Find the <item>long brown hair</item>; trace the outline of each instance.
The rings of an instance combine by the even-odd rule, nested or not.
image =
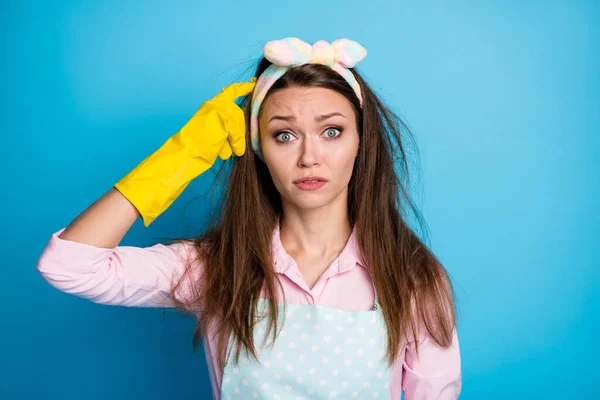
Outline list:
[[[364,101],[362,110],[353,90],[340,75],[328,67],[316,64],[308,64],[291,69],[276,82],[263,102],[275,91],[291,87],[317,87],[331,89],[345,96],[355,109],[360,145],[348,191],[348,207],[351,226],[356,226],[359,249],[376,287],[388,332],[387,359],[391,367],[404,341],[418,339],[419,329],[425,328],[435,342],[444,347],[450,346],[456,319],[453,288],[445,268],[407,222],[409,215],[414,215],[422,231],[424,226],[423,218],[409,194],[410,181],[407,143],[414,143],[413,136],[405,123],[383,103],[356,70],[351,69],[361,87]],[[219,175],[225,170],[228,183],[206,229],[198,238],[183,240],[193,244],[197,257],[187,265],[184,276],[174,284],[172,294],[180,308],[199,317],[193,343],[195,349],[199,338],[208,333],[210,327],[217,327],[219,365],[222,369],[226,363],[228,338],[233,332],[236,363],[242,350],[256,359],[257,344],[253,340],[253,326],[257,317],[255,310],[264,284],[269,298],[269,330],[276,338],[278,330],[277,285],[281,285],[275,270],[271,250],[273,230],[282,213],[281,200],[266,166],[253,151],[247,134],[245,154],[241,157],[232,157],[223,163]],[[184,280],[193,277],[192,294],[184,299],[176,296]],[[262,57],[254,76],[259,76],[271,63]],[[246,109],[246,121],[248,128],[250,95],[239,104]],[[199,262],[204,266],[200,276],[195,269]]]

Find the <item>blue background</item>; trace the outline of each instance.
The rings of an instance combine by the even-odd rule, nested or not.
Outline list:
[[[192,320],[170,311],[102,306],[56,291],[35,272],[36,262],[51,234],[67,224],[190,119],[197,108],[231,81],[249,77],[266,41],[295,35],[309,42],[347,37],[359,41],[370,53],[358,68],[389,104],[409,122],[421,149],[421,206],[430,229],[430,244],[451,274],[457,291],[464,386],[461,399],[498,399],[599,398],[597,329],[600,315],[600,54],[600,5],[593,1],[463,2],[331,1],[273,2],[143,1],[27,1],[0,4],[1,73],[2,197],[2,329],[0,335],[0,399],[198,399],[212,396],[203,350],[191,353]],[[208,190],[212,176],[202,175],[149,229],[138,220],[122,244],[147,246],[164,237],[199,233],[206,216],[205,200],[189,201]]]

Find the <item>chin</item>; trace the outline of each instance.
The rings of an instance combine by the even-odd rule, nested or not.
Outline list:
[[[313,199],[307,198],[302,198],[296,197],[291,203],[294,208],[301,209],[305,210],[316,209],[323,207],[330,203],[332,199],[317,198],[315,195]]]

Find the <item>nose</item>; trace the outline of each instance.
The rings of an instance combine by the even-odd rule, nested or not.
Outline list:
[[[299,167],[310,167],[318,163],[320,159],[321,153],[320,146],[318,140],[321,139],[312,135],[306,135],[300,148],[301,153],[300,154],[298,162]]]

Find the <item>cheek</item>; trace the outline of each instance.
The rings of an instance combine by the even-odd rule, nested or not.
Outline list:
[[[351,168],[354,163],[356,159],[357,148],[351,144],[344,147],[339,147],[330,153],[327,158],[330,160],[330,165],[334,165],[346,168]]]
[[[328,163],[331,167],[335,176],[339,177],[340,183],[343,182],[346,184],[348,183],[352,175],[354,165],[356,160],[355,155],[353,152],[345,150],[345,151],[337,153],[334,157],[329,159]]]
[[[293,167],[290,163],[290,158],[285,156],[280,153],[274,152],[276,153],[269,153],[266,159],[267,165],[272,179],[277,189],[281,191],[286,184],[291,178],[291,172],[289,172]]]

